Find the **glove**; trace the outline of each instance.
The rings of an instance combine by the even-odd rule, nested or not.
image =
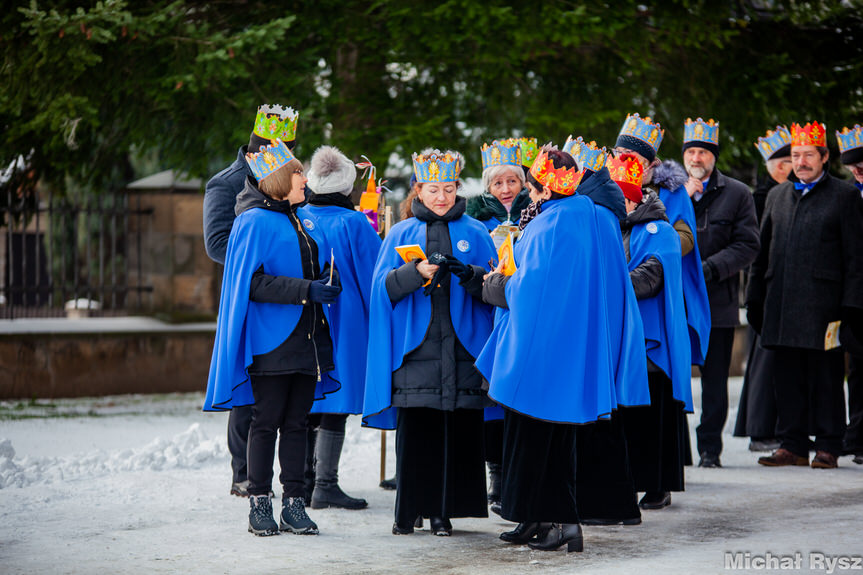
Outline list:
[[[330,265],[328,261],[324,266],[324,267],[317,279],[322,280],[327,284],[330,280]],[[331,285],[339,288],[339,293],[341,292],[342,286],[341,288],[340,277],[337,267],[333,266],[332,279]]]
[[[747,321],[754,331],[760,336],[762,331],[764,310],[762,304],[754,303],[747,303]]]
[[[715,267],[709,262],[705,260],[702,263],[703,273],[706,284],[718,278],[715,272]]]
[[[437,252],[433,252],[428,258],[428,262],[434,265],[438,265],[438,270],[431,279],[429,284],[424,288],[423,292],[425,296],[429,296],[435,290],[445,274],[449,272],[448,262],[445,256]]]
[[[314,302],[326,304],[333,303],[336,299],[341,291],[341,286],[330,285],[326,285],[329,278],[327,277],[311,281],[309,287],[309,299]]]
[[[449,255],[445,255],[449,271],[454,275],[460,279],[460,284],[463,284],[473,278],[475,272],[472,267],[462,262],[453,256]]]

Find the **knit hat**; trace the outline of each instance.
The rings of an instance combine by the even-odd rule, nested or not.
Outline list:
[[[356,169],[353,162],[336,148],[331,146],[322,146],[316,150],[311,159],[308,177],[308,185],[316,194],[321,195],[335,193],[340,193],[346,196],[350,196],[356,176]]]

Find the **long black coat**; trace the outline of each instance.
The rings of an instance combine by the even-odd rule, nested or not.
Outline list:
[[[856,189],[848,183],[826,174],[804,197],[790,180],[773,188],[769,193],[761,227],[761,250],[751,269],[746,301],[750,310],[763,309],[762,345],[766,347],[784,346],[823,350],[825,333],[829,323],[863,312],[863,205]]]
[[[758,254],[759,246],[759,236],[754,203],[749,188],[741,182],[714,170],[701,201],[694,202],[698,244],[703,264],[713,268],[715,277],[706,283],[713,327],[733,327],[739,324],[739,272],[749,266]]]

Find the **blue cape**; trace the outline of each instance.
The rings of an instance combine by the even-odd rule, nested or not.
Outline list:
[[[604,255],[595,204],[586,197],[577,195],[570,198],[545,202],[541,213],[524,229],[514,249],[517,270],[507,282],[506,294],[509,310],[501,315],[476,362],[477,367],[490,383],[489,397],[505,407],[537,419],[565,423],[585,423],[608,417],[617,406],[616,376],[619,365],[616,342],[619,335],[609,323],[608,298],[614,296],[605,280]],[[622,292],[625,282],[620,279],[614,304],[619,306],[624,299]]]
[[[638,305],[642,316],[648,357],[671,379],[674,398],[683,403],[685,412],[692,412],[691,369],[690,342],[684,312],[679,235],[669,223],[662,221],[653,221],[633,225],[630,237],[630,271],[652,256],[658,258],[663,268],[663,288],[661,293],[651,298],[639,300]]]
[[[298,210],[298,214],[312,237],[320,243],[330,245],[343,290],[335,302],[328,306],[331,337],[333,342],[335,369],[331,376],[342,384],[340,390],[313,404],[311,413],[338,413],[357,414],[362,412],[368,342],[368,321],[372,274],[382,241],[363,213],[334,206],[308,205]],[[330,252],[321,254],[321,260],[330,261]]]
[[[363,425],[384,429],[395,429],[396,410],[391,409],[392,373],[402,365],[404,357],[422,343],[431,320],[431,298],[424,295],[421,288],[394,305],[389,298],[385,285],[387,274],[404,263],[395,246],[417,244],[426,250],[426,223],[415,218],[410,218],[396,224],[385,238],[374,271],[372,282],[368,357],[366,373],[366,385],[363,409]],[[450,281],[450,314],[454,329],[459,340],[474,358],[479,354],[492,328],[492,307],[473,298],[455,281]],[[464,215],[458,219],[448,223],[453,255],[465,263],[485,267],[496,254],[492,240],[484,225],[469,216]]]
[[[682,219],[689,227],[692,232],[694,247],[682,260],[683,291],[689,335],[691,343],[691,364],[703,365],[707,352],[711,327],[711,318],[708,298],[697,241],[696,222],[693,205],[683,185],[673,191],[660,186],[659,197],[665,206],[667,216],[672,225]]]
[[[204,406],[204,411],[219,411],[255,403],[247,370],[253,362],[253,356],[268,353],[285,341],[293,331],[301,317],[302,306],[298,305],[251,302],[249,296],[252,275],[262,265],[266,274],[303,278],[298,236],[288,215],[260,208],[252,208],[239,215],[234,221],[228,242],[215,339]],[[325,372],[316,387],[315,398],[319,399],[337,390],[340,385]],[[319,256],[330,251],[324,245],[319,244]]]

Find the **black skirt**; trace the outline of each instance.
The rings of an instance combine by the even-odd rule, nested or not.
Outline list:
[[[395,520],[402,526],[412,525],[417,516],[451,518],[488,516],[483,440],[483,409],[458,409],[454,411],[444,411],[427,408],[399,408],[397,420],[396,450],[397,460],[397,489],[395,507]]]
[[[618,521],[641,517],[628,457],[626,440],[624,435],[619,413],[615,412],[610,420],[599,421],[593,424],[578,426],[576,430],[577,455],[576,486],[576,497],[579,517],[583,520],[590,519],[604,519]]]
[[[485,421],[484,426],[485,448],[485,454],[486,462],[490,464],[501,464],[503,452],[503,419]]]
[[[630,465],[636,490],[641,492],[656,491],[684,491],[684,466],[686,462],[686,439],[688,432],[686,417],[683,404],[673,398],[671,380],[662,372],[649,372],[648,376],[651,402],[650,406],[621,408],[620,413],[626,439]]]
[[[776,421],[777,415],[776,408],[774,374],[774,352],[760,346],[760,337],[750,328],[749,333],[751,342],[743,384],[739,400],[737,417],[733,436],[742,437],[749,437],[757,439],[767,439],[776,437]]]
[[[536,522],[579,523],[576,499],[576,425],[543,422],[506,409],[504,419],[501,513],[503,518],[516,522]]]

